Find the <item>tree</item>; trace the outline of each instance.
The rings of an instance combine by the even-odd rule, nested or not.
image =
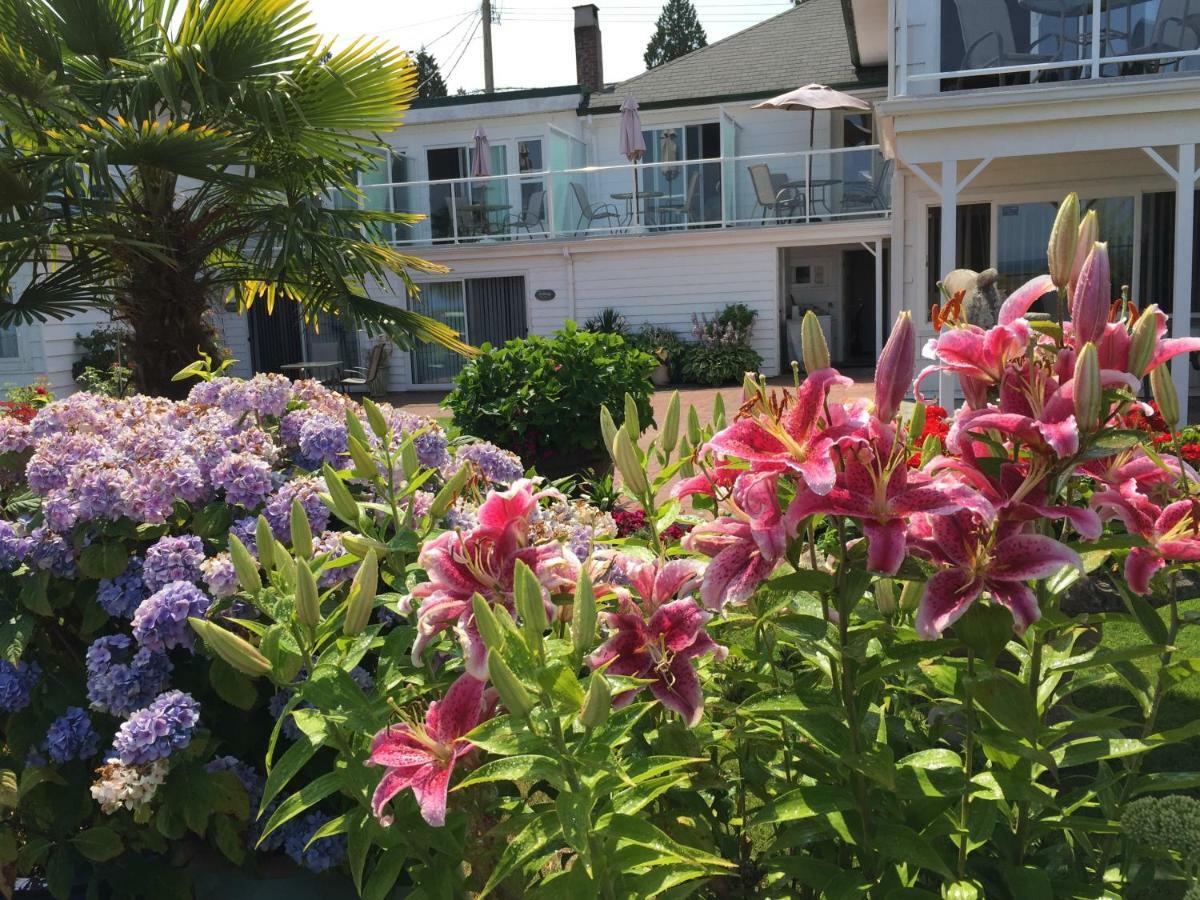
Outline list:
[[[422,47],[416,56],[418,98],[424,99],[447,97],[447,87],[435,58]]]
[[[416,90],[416,66],[406,54],[374,39],[359,39],[339,49],[317,34],[302,0],[0,0],[0,295],[14,295],[0,307],[0,326],[59,319],[100,306],[131,329],[131,357],[142,390],[175,397],[188,386],[171,382],[171,376],[203,353],[218,353],[210,313],[219,301],[244,311],[254,303],[297,302],[307,323],[324,311],[373,333],[385,333],[403,347],[428,339],[469,353],[453,330],[418,313],[368,297],[366,285],[396,283],[415,294],[410,271],[442,269],[396,250],[386,241],[384,228],[416,218],[407,214],[374,212],[335,199],[357,195],[357,174],[381,151],[379,135],[397,127]]]
[[[647,46],[644,58],[647,68],[654,68],[707,45],[707,37],[699,21],[696,10],[691,0],[667,0],[656,23],[656,29]]]

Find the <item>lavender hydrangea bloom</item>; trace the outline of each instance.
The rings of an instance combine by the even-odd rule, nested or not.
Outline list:
[[[48,729],[45,742],[47,753],[52,761],[63,764],[75,759],[87,759],[95,755],[99,750],[100,740],[86,711],[78,707],[68,707],[65,713],[54,721]]]
[[[238,578],[229,553],[223,552],[204,561],[201,565],[202,578],[209,593],[216,599],[223,599],[237,593],[239,589]]]
[[[301,865],[315,873],[323,872],[342,863],[346,858],[348,843],[347,836],[343,834],[333,835],[321,838],[309,845],[311,838],[328,820],[326,816],[316,811],[311,812],[286,824],[287,834],[283,843],[284,850],[297,865]]]
[[[127,619],[131,618],[139,605],[150,594],[144,583],[142,571],[143,563],[139,557],[132,557],[129,562],[124,573],[112,579],[104,579],[99,582],[97,593],[97,600],[102,609],[111,616]]]
[[[347,553],[341,539],[342,532],[332,531],[325,531],[314,540],[314,556],[327,555],[327,562],[333,562],[345,557]],[[355,562],[348,564],[328,567],[323,570],[318,577],[318,586],[323,590],[327,590],[337,585],[352,579],[358,570],[360,563]]]
[[[279,417],[285,412],[292,397],[292,382],[284,376],[273,374],[260,374],[245,382],[228,379],[219,392],[218,404],[225,413],[236,418],[251,412],[263,416]]]
[[[292,504],[294,500],[299,500],[307,516],[312,530],[315,534],[324,531],[330,521],[330,511],[319,496],[324,487],[323,481],[309,475],[291,480],[281,485],[268,501],[263,512],[276,538],[284,542],[289,542]]]
[[[345,424],[321,412],[309,415],[300,429],[298,437],[298,445],[304,461],[311,464],[314,469],[325,463],[334,464],[339,457],[348,451],[348,437]]]
[[[159,695],[149,706],[133,713],[116,731],[110,756],[124,765],[140,765],[164,758],[188,746],[199,718],[199,704],[189,695],[177,689]]]
[[[0,454],[22,452],[29,449],[33,446],[33,437],[29,425],[12,416],[0,416]]]
[[[233,453],[217,464],[212,470],[211,477],[214,487],[224,491],[227,502],[250,509],[258,508],[270,494],[274,487],[271,466],[265,459],[248,453]]]
[[[5,660],[0,659],[0,711],[9,712],[17,712],[28,706],[31,701],[31,693],[40,680],[42,673],[41,667],[35,662],[18,661],[15,665]]]
[[[256,532],[258,519],[254,516],[247,516],[233,521],[229,530],[230,534],[237,537],[252,555],[257,556]]]
[[[146,551],[143,569],[143,580],[148,590],[155,591],[172,582],[181,581],[195,583],[201,576],[200,566],[204,559],[203,543],[200,537],[193,535],[163,537]]]
[[[133,632],[140,645],[150,650],[159,652],[176,647],[191,649],[194,644],[194,634],[187,620],[191,617],[203,617],[211,604],[211,599],[188,581],[174,581],[161,588],[141,603],[135,612],[132,622]]]
[[[213,379],[215,380],[197,383],[190,391],[188,397],[188,403],[207,406],[217,405],[223,388],[222,379]]]
[[[29,539],[22,528],[15,523],[0,519],[0,571],[10,571],[24,561],[29,549]]]
[[[30,532],[27,553],[27,562],[37,569],[50,572],[59,577],[68,578],[76,574],[74,554],[70,544],[65,538],[42,525]]]
[[[488,442],[480,442],[457,448],[456,460],[466,460],[474,464],[488,481],[494,484],[508,485],[524,477],[524,467],[519,457],[514,454]]]
[[[147,705],[166,686],[172,667],[166,656],[143,648],[134,650],[134,640],[123,633],[99,638],[91,644],[86,654],[87,694],[92,709],[121,717]]]

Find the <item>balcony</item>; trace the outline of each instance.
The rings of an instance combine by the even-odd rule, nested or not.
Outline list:
[[[1137,76],[1150,77],[1200,72],[1200,0],[949,0],[893,0],[894,34],[892,96],[919,96],[951,91],[1088,82]]]
[[[599,165],[469,178],[375,184],[362,187],[357,201],[374,210],[420,212],[426,218],[412,226],[395,225],[391,237],[398,246],[434,246],[523,241],[584,240],[636,235],[665,234],[724,228],[769,228],[890,216],[891,162],[883,159],[876,145],[840,149],[603,166]]]

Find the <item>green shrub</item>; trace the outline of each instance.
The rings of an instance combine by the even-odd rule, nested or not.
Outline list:
[[[647,323],[629,340],[639,348],[657,358],[659,362],[666,365],[672,382],[682,381],[682,365],[687,346],[677,333],[668,328]]]
[[[716,386],[740,383],[746,371],[758,371],[762,364],[762,358],[754,349],[744,345],[708,344],[696,343],[685,345],[680,368],[683,380],[704,385]]]
[[[623,315],[618,311],[612,308],[605,308],[595,315],[587,319],[584,324],[584,330],[589,332],[615,334],[625,337],[630,333],[629,324]]]
[[[519,454],[527,465],[537,465],[542,474],[565,474],[608,462],[599,426],[600,407],[606,404],[616,417],[622,414],[626,392],[634,397],[642,427],[652,422],[650,374],[659,362],[615,334],[584,331],[571,322],[551,337],[534,336],[510,341],[498,349],[484,345],[484,352],[467,364],[457,378],[455,389],[445,401],[454,414],[454,424],[465,432],[478,435]]]

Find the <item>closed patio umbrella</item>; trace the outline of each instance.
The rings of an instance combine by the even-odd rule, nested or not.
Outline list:
[[[807,159],[806,170],[806,185],[811,182],[811,152],[814,148],[815,133],[815,110],[846,109],[868,111],[873,108],[870,103],[852,95],[836,90],[824,85],[812,83],[753,105],[753,109],[807,109],[810,113],[810,153]],[[811,198],[806,187],[805,202],[807,207],[811,209]]]
[[[471,174],[473,178],[487,179],[491,177],[490,150],[490,143],[484,128],[480,125],[474,132],[474,157],[472,161]]]
[[[644,156],[646,149],[637,102],[632,96],[627,96],[621,106],[619,130],[619,150],[622,155],[635,165],[633,169],[633,198],[632,205],[633,219],[636,225],[639,219],[638,178],[636,163]]]

